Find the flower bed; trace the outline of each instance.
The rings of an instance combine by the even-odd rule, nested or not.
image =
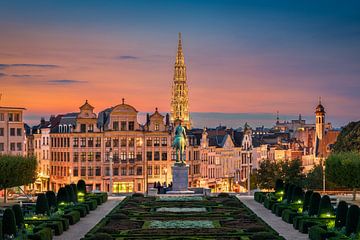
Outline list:
[[[207,212],[207,209],[204,207],[179,207],[161,207],[156,209],[157,212],[169,212],[176,213],[193,212]]]
[[[199,196],[159,196],[158,199],[158,201],[176,201],[180,202],[197,201],[202,201],[203,199],[203,197]]]
[[[178,220],[164,221],[160,221],[154,220],[156,221],[150,221],[149,224],[144,227],[145,228],[169,228],[167,229],[176,228],[213,228],[215,227],[213,221],[203,220],[199,221],[185,220]]]

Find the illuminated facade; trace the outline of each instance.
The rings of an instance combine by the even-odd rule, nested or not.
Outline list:
[[[175,64],[174,69],[174,74],[172,86],[171,110],[170,118],[171,123],[175,123],[175,120],[180,119],[185,127],[189,130],[191,128],[190,117],[188,102],[189,102],[188,95],[188,88],[187,81],[186,68],[183,51],[182,44],[181,33],[179,33],[178,47]]]

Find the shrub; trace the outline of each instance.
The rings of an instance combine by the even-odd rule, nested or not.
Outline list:
[[[230,196],[228,193],[222,193],[224,192],[220,193],[219,192],[218,197],[222,198],[226,198]]]
[[[0,221],[0,240],[3,240],[3,232],[2,221]]]
[[[70,185],[66,185],[65,188],[65,189],[67,192],[68,193],[70,202],[75,203],[76,203],[76,197],[72,187]]]
[[[144,197],[144,194],[140,193],[136,193],[132,194],[132,197],[136,198],[139,197]]]
[[[77,211],[71,211],[67,213],[63,215],[63,216],[69,220],[70,225],[72,225],[78,222],[79,220],[80,222],[80,213]]]
[[[359,207],[356,205],[351,205],[349,209],[348,210],[346,220],[346,235],[348,235],[349,237],[350,234],[355,232],[356,230],[359,219]]]
[[[49,204],[50,209],[55,209],[56,211],[57,207],[57,201],[55,193],[52,191],[47,191],[45,194],[48,201],[48,206]]]
[[[24,219],[22,210],[19,204],[16,204],[12,206],[12,209],[14,213],[16,222],[16,225],[20,228],[22,227],[24,223]]]
[[[86,239],[91,240],[111,240],[113,239],[111,235],[106,233],[95,233],[95,234],[88,238]]]
[[[288,188],[287,195],[286,193],[287,197],[287,202],[289,205],[292,201],[292,196],[293,190],[295,187],[295,185],[291,184],[290,184]]]
[[[308,215],[311,216],[315,215],[317,214],[319,210],[319,206],[321,198],[321,196],[318,192],[314,192],[311,196],[310,198],[309,207]]]
[[[340,201],[337,207],[336,214],[335,227],[337,228],[341,228],[345,226],[346,224],[346,219],[348,208],[348,204],[344,201]]]
[[[277,179],[275,183],[275,192],[279,192],[284,190],[284,184],[283,180],[279,179]]]
[[[304,199],[304,193],[301,187],[296,186],[293,188],[292,197],[292,202],[295,203],[302,203],[302,202]]]
[[[85,181],[81,179],[82,180],[79,180],[77,184],[77,188],[78,192],[79,192],[85,195],[86,193],[86,185]]]
[[[306,211],[310,210],[309,209],[310,198],[313,193],[313,191],[312,190],[308,190],[305,194],[303,208],[303,212]]]
[[[51,228],[47,227],[46,226],[45,224],[41,224],[37,226],[33,229],[33,234],[31,234],[27,237],[30,239],[39,240],[52,240],[52,232]]]
[[[39,194],[37,198],[36,207],[36,213],[39,214],[45,214],[49,215],[49,206],[48,201],[45,194]]]
[[[12,235],[16,236],[16,221],[14,213],[12,209],[8,208],[6,209],[5,210],[3,215],[2,222],[3,228],[2,228],[4,236],[7,235],[11,236]]]
[[[70,201],[70,196],[68,195],[68,191],[63,187],[61,187],[58,192],[57,196],[57,200],[58,204],[62,204],[69,203]]]
[[[97,201],[94,199],[91,199],[87,200],[83,203],[88,205],[90,210],[95,210],[97,207]]]
[[[78,200],[78,192],[77,185],[74,183],[70,184],[70,185],[72,188],[75,195],[75,202],[79,201]]]
[[[261,240],[276,239],[276,237],[273,233],[269,232],[257,232],[253,234],[250,237],[251,240]]]
[[[331,201],[328,195],[325,195],[321,198],[319,206],[318,215],[320,217],[333,217],[334,215],[334,210],[331,204]]]
[[[285,183],[284,188],[284,199],[287,199],[288,195],[287,196],[289,185],[289,183]]]

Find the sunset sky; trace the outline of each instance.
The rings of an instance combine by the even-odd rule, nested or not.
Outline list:
[[[77,111],[87,98],[97,112],[120,103],[122,98],[141,112],[149,112],[158,107],[161,112],[168,112],[170,108],[171,86],[177,43],[178,31],[182,33],[189,88],[191,112],[207,112],[207,118],[216,117],[209,122],[195,121],[193,125],[225,123],[231,115],[231,121],[243,124],[242,112],[250,117],[259,118],[253,124],[261,124],[261,116],[268,116],[264,122],[273,119],[277,110],[288,118],[300,114],[312,119],[320,95],[330,120],[338,127],[352,120],[360,120],[360,1],[259,1],[255,0],[243,1],[137,1],[133,0],[125,1],[59,1],[1,0],[0,5],[0,80],[2,97],[0,105],[27,107],[26,116],[29,121],[53,114]],[[210,113],[233,113],[219,115]]]

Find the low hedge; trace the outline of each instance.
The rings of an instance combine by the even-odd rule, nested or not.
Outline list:
[[[94,199],[90,199],[83,202],[83,203],[88,205],[90,210],[95,210],[97,208],[97,204],[98,205],[96,200]]]
[[[69,224],[72,225],[80,221],[80,213],[77,211],[71,211],[69,212],[64,214],[63,217],[69,220]]]
[[[254,195],[254,199],[256,202],[263,203],[265,198],[265,193],[263,192],[255,192]]]
[[[314,226],[309,229],[309,239],[312,240],[325,240],[330,238],[336,236],[336,233],[334,232],[329,232],[326,227],[326,225],[316,225],[318,226]]]
[[[2,225],[2,221],[0,221],[0,240],[3,240],[3,232]]]
[[[33,232],[33,234],[29,234],[28,237],[29,239],[34,240],[52,240],[53,237],[51,228],[47,227],[45,224],[41,224],[38,226],[34,227]]]
[[[80,217],[85,217],[87,214],[86,208],[84,206],[76,205],[78,206],[73,206],[72,209],[79,212],[80,213]]]
[[[90,212],[90,208],[88,204],[82,203],[77,203],[76,206],[81,206],[85,208],[86,212],[86,214],[89,214]]]

